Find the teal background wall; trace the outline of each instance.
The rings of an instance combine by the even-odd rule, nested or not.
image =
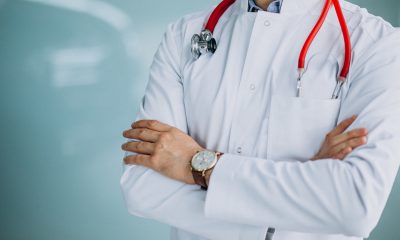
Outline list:
[[[199,10],[216,3],[216,1],[160,0],[108,0],[0,0],[0,201],[0,239],[11,240],[30,240],[131,239],[168,239],[169,227],[162,224],[128,215],[123,202],[119,186],[123,153],[119,146],[125,141],[120,133],[131,125],[146,84],[149,65],[167,24],[185,13]],[[400,186],[397,181],[381,222],[369,239],[380,240],[400,240],[398,225],[400,219]],[[382,16],[396,26],[400,23],[400,0],[360,0],[355,2],[366,7],[372,12]]]

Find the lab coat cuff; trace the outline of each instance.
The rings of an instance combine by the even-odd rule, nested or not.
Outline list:
[[[230,188],[235,184],[234,179],[234,174],[237,170],[238,162],[233,160],[234,159],[232,155],[228,153],[224,153],[220,158],[218,162],[214,168],[210,178],[205,203],[205,213],[206,217],[220,219],[229,221],[230,217],[229,214],[231,211],[235,211],[234,203],[234,199],[231,195]]]
[[[231,190],[237,182],[235,184],[235,173],[240,170],[240,166],[244,159],[232,154],[224,153],[220,158],[211,175],[207,192],[205,203],[205,213],[206,217],[223,220],[231,222],[234,218],[232,213],[236,211],[235,202],[236,196],[232,196],[233,192]],[[239,239],[255,239],[264,240],[267,228],[258,226],[244,225],[240,231],[240,235]]]

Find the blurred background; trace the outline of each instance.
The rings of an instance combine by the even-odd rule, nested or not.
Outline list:
[[[0,239],[13,240],[55,240],[105,239],[134,240],[146,239],[168,240],[169,226],[129,215],[124,205],[119,185],[123,153],[120,146],[125,140],[120,133],[129,127],[135,116],[146,85],[150,63],[168,23],[187,13],[200,10],[217,3],[217,1],[159,0],[134,1],[117,0],[0,0],[0,104],[1,108],[0,133]],[[400,240],[398,225],[400,221],[400,185],[397,181],[380,223],[369,239],[374,240]],[[379,15],[397,27],[400,23],[400,0],[353,0],[358,4]]]

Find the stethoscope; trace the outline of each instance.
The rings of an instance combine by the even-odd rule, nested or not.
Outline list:
[[[299,57],[298,64],[297,93],[297,97],[301,97],[302,87],[301,80],[304,73],[305,61],[309,48],[322,26],[333,3],[341,28],[344,40],[345,48],[345,57],[342,69],[337,81],[334,91],[332,95],[332,99],[337,99],[341,91],[343,85],[347,78],[350,69],[351,53],[351,46],[350,37],[346,22],[340,5],[339,0],[326,0],[323,10],[317,22],[304,44]],[[191,49],[194,59],[198,59],[202,54],[213,53],[217,50],[217,45],[216,41],[213,37],[214,30],[219,20],[224,13],[236,0],[223,0],[214,10],[210,16],[204,28],[200,34],[196,34],[192,37],[191,44]],[[275,230],[274,228],[268,228],[265,240],[272,240]]]
[[[346,22],[340,5],[339,0],[326,0],[323,10],[316,24],[304,44],[299,57],[298,64],[297,93],[297,97],[301,97],[302,91],[302,77],[304,73],[306,56],[310,46],[324,23],[330,9],[333,3],[341,28],[345,46],[345,56],[343,66],[332,95],[332,99],[337,99],[341,91],[343,85],[347,78],[350,69],[351,53],[351,46],[350,37]],[[216,25],[221,17],[225,12],[236,0],[223,0],[214,10],[211,14],[204,28],[200,34],[194,34],[191,40],[191,51],[194,59],[198,59],[202,54],[213,53],[217,50],[217,45],[216,41],[213,37],[213,33]]]

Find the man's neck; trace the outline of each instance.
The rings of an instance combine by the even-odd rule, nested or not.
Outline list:
[[[272,0],[255,0],[255,4],[259,7],[263,9],[265,11],[267,10],[270,3],[274,1]]]

